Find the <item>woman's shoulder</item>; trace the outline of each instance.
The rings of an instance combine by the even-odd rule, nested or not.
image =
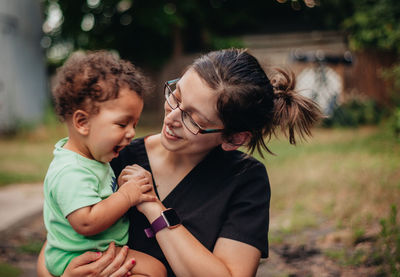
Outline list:
[[[265,168],[264,164],[263,163],[252,156],[246,153],[239,150],[227,151],[223,151],[221,148],[221,152],[223,157],[224,162],[233,166],[238,167],[258,167]]]
[[[208,157],[205,161],[208,165],[208,169],[219,172],[226,177],[239,176],[247,176],[250,174],[256,174],[265,177],[267,174],[265,165],[261,162],[255,158],[248,154],[238,150],[230,151],[225,151],[220,148],[216,148]]]

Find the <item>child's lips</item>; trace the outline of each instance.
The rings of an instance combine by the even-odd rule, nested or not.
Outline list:
[[[115,146],[114,149],[113,149],[116,154],[118,154],[125,146],[126,145],[122,146]]]

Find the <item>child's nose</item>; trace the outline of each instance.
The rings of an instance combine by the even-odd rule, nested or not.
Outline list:
[[[135,130],[135,128],[130,128],[126,134],[126,137],[129,139],[135,138],[134,137],[136,133]]]

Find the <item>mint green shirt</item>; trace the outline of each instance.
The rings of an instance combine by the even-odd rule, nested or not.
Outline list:
[[[112,240],[118,245],[123,245],[127,243],[129,222],[126,218],[119,219],[108,229],[98,234],[91,236],[84,236],[76,232],[69,223],[66,217],[71,213],[80,208],[93,205],[105,199],[116,191],[117,185],[116,179],[110,165],[86,158],[72,151],[62,148],[69,139],[65,138],[56,143],[54,153],[54,157],[50,165],[44,181],[44,221],[47,231],[47,243],[45,251],[45,259],[47,268],[52,275],[60,276],[64,271],[66,267],[73,258],[89,250],[100,251],[105,251]]]

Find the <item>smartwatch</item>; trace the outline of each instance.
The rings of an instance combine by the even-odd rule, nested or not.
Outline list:
[[[181,221],[178,215],[174,209],[169,208],[164,211],[162,211],[160,216],[155,220],[151,223],[151,227],[143,230],[148,238],[154,237],[156,233],[165,228],[174,229],[172,228],[178,227],[181,223]]]

